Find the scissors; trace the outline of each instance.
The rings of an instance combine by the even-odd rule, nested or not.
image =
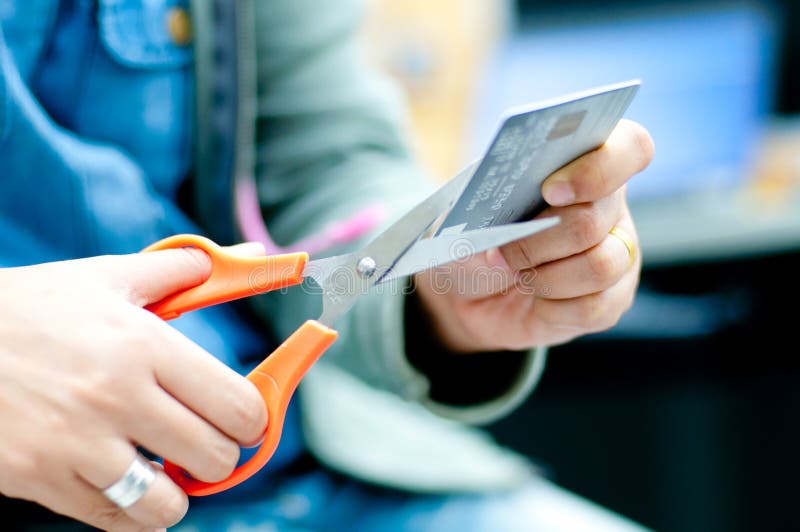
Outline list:
[[[337,338],[333,324],[351,308],[360,296],[376,285],[405,277],[456,260],[463,260],[477,253],[520,239],[557,224],[558,218],[546,218],[450,234],[430,235],[430,229],[452,208],[478,165],[472,164],[400,218],[367,245],[356,252],[310,261],[308,253],[302,252],[253,258],[234,255],[207,238],[195,235],[175,235],[150,245],[143,252],[189,247],[199,248],[210,256],[212,267],[210,277],[201,284],[172,294],[146,308],[167,321],[186,312],[299,284],[309,277],[320,287],[323,304],[321,317],[305,322],[270,355],[246,376],[258,389],[266,405],[269,422],[261,445],[247,461],[237,467],[229,477],[219,482],[209,483],[195,479],[175,464],[165,460],[164,469],[168,476],[190,496],[203,496],[218,493],[238,485],[259,471],[269,460],[278,446],[289,401],[303,376]]]

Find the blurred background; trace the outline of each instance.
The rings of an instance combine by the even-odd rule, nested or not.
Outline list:
[[[795,342],[800,254],[800,4],[789,1],[689,2],[542,0],[371,0],[366,32],[377,61],[405,87],[411,108],[413,135],[420,158],[433,174],[443,180],[483,152],[507,107],[636,77],[644,82],[627,115],[648,127],[658,147],[654,163],[630,183],[629,195],[645,258],[642,282],[635,306],[614,330],[552,349],[548,370],[535,394],[512,416],[488,428],[502,442],[531,456],[561,485],[658,530],[792,530],[800,469],[800,354]]]

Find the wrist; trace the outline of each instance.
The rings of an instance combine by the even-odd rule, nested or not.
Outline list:
[[[416,311],[424,322],[428,335],[435,339],[437,344],[443,349],[453,353],[467,354],[484,350],[486,346],[481,346],[469,329],[461,320],[457,307],[458,302],[437,290],[434,277],[435,271],[427,271],[414,276],[412,295],[415,301]]]
[[[529,351],[499,351],[455,350],[443,341],[441,334],[437,332],[435,322],[431,319],[421,296],[422,292],[412,291],[406,298],[404,308],[405,350],[408,361],[414,368],[425,376],[429,383],[429,398],[436,404],[463,407],[489,403],[506,394],[519,379],[529,358]]]

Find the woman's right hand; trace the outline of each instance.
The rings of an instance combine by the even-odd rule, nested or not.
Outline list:
[[[138,502],[123,511],[104,497],[103,490],[118,481],[137,455],[137,444],[182,467],[197,479],[212,482],[229,477],[238,460],[240,446],[252,445],[261,438],[267,423],[267,411],[255,386],[142,307],[179,290],[201,283],[210,275],[210,260],[199,250],[178,249],[123,256],[110,256],[0,270],[0,472],[0,490],[5,496],[27,499],[102,529],[137,530],[170,526],[180,521],[189,506],[186,495],[156,465],[157,478]]]

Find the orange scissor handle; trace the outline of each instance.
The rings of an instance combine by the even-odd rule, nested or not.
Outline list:
[[[260,447],[248,461],[235,469],[231,476],[221,482],[207,483],[193,478],[175,464],[165,461],[164,470],[188,495],[198,496],[214,494],[238,485],[261,469],[273,455],[279,443],[288,404],[298,384],[308,370],[337,338],[337,332],[314,320],[308,320],[246,377],[257,386],[268,410],[268,426]],[[160,241],[146,248],[144,252],[187,247],[196,247],[207,253],[212,261],[212,270],[208,279],[201,284],[173,294],[146,308],[166,320],[176,318],[185,312],[297,284],[303,281],[303,271],[308,261],[308,254],[300,253],[252,258],[232,255],[209,239],[195,235],[177,235]]]
[[[337,332],[313,320],[307,321],[246,377],[254,383],[263,397],[268,413],[268,426],[262,443],[254,455],[245,463],[237,467],[227,479],[214,483],[206,483],[193,478],[176,465],[165,460],[164,467],[166,474],[190,496],[203,496],[218,493],[238,485],[260,470],[274,454],[280,440],[286,412],[290,400],[299,382],[308,370],[337,338]]]
[[[144,252],[187,247],[199,248],[208,254],[212,262],[212,270],[208,279],[201,284],[173,294],[146,308],[166,320],[174,319],[186,312],[298,284],[303,281],[303,271],[308,261],[308,254],[304,252],[262,257],[241,257],[230,253],[209,239],[196,235],[175,235],[154,243],[143,250]]]

